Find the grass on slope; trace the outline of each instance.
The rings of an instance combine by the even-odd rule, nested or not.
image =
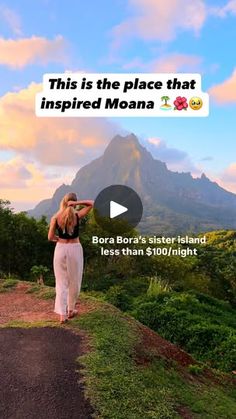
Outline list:
[[[120,311],[115,309],[111,306],[104,305],[102,308],[84,315],[73,321],[73,327],[78,327],[87,331],[93,338],[94,345],[92,351],[80,357],[79,361],[83,366],[88,395],[100,413],[100,418],[134,419],[149,418],[172,418],[183,417],[183,411],[189,413],[189,417],[214,418],[234,418],[236,414],[236,389],[229,385],[227,389],[206,380],[204,376],[197,379],[190,375],[188,371],[181,368],[174,364],[170,365],[163,359],[153,356],[148,364],[138,365],[135,361],[135,347],[140,338],[137,331],[136,323],[127,316],[122,315]]]
[[[73,319],[68,327],[75,331],[84,331],[91,337],[88,352],[78,358],[78,367],[83,369],[86,394],[97,413],[96,418],[105,419],[124,419],[193,418],[215,419],[236,417],[236,388],[229,381],[225,382],[222,374],[222,386],[213,380],[208,379],[201,370],[185,368],[157,356],[146,347],[141,349],[147,352],[148,362],[136,363],[137,346],[141,339],[139,329],[135,320],[124,314],[114,307],[108,304],[96,301],[95,297],[90,297],[83,293],[80,299],[87,299],[93,303],[94,310],[82,315],[78,318]],[[12,322],[7,326],[29,327],[29,324],[18,322]],[[49,326],[48,322],[30,323],[30,327],[37,327]],[[194,370],[198,375],[193,374]],[[56,326],[53,321],[52,326]]]

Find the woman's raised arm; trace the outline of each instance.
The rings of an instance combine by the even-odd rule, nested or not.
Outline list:
[[[48,240],[51,241],[57,242],[58,240],[58,236],[55,235],[56,227],[56,219],[57,218],[53,217],[52,216],[49,228],[48,236]]]

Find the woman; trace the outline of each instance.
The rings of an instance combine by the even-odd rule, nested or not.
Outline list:
[[[53,263],[56,282],[56,292],[55,307],[54,311],[60,315],[60,322],[65,323],[70,318],[74,317],[77,313],[75,309],[76,301],[80,291],[83,271],[83,250],[79,240],[79,220],[88,214],[93,206],[93,201],[89,200],[81,201],[77,201],[76,193],[68,193],[61,201],[59,210],[51,219],[48,236],[48,240],[57,242],[55,249]],[[78,205],[86,206],[79,210],[75,210]],[[58,233],[56,236],[56,229]]]

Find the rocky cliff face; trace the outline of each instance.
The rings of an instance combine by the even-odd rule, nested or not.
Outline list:
[[[30,216],[39,217],[45,214],[49,219],[58,209],[60,201],[65,194],[70,191],[76,192],[79,199],[94,199],[103,188],[113,184],[122,184],[132,187],[140,196],[143,201],[144,209],[144,215],[139,227],[143,232],[157,234],[155,233],[174,234],[189,231],[195,232],[219,228],[236,228],[236,195],[225,190],[216,183],[211,181],[203,174],[200,178],[194,179],[190,173],[178,173],[168,170],[166,164],[153,158],[151,154],[141,145],[135,135],[131,134],[125,137],[115,136],[110,142],[103,155],[82,168],[77,173],[71,185],[61,185],[55,192],[52,198],[41,202],[32,210],[28,212]]]

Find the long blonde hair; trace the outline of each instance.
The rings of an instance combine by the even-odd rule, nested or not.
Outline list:
[[[69,234],[72,234],[76,223],[76,217],[75,210],[73,206],[68,206],[68,202],[71,201],[76,201],[77,197],[75,193],[67,193],[63,198],[60,203],[60,207],[58,212],[57,215],[60,215],[60,227],[64,232],[66,228]]]

